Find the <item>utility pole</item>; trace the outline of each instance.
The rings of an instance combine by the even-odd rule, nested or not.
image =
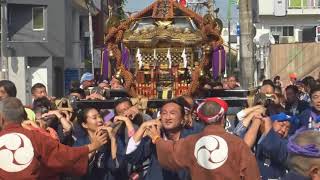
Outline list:
[[[7,0],[2,0],[0,1],[1,3],[1,68],[0,79],[9,79],[8,69],[8,65],[7,48]]]
[[[240,35],[240,60],[241,68],[240,66],[241,72],[241,84],[244,89],[252,88],[254,85],[254,72],[253,51],[253,34],[252,30],[253,26],[252,17],[252,0],[240,0],[239,3]]]
[[[94,74],[94,53],[93,40],[94,32],[93,34],[92,21],[92,14],[90,10],[89,11],[89,33],[90,37],[89,35],[90,39],[90,52],[92,63],[92,67],[91,65],[92,70],[92,74]]]
[[[91,63],[92,61],[91,68],[92,74],[94,74],[94,49],[93,40],[94,36],[93,29],[92,24],[93,26],[92,19],[92,12],[91,12],[94,8],[94,4],[92,0],[85,0],[86,5],[87,5],[88,12],[88,16],[89,28],[88,26],[89,32],[89,41],[90,47]]]
[[[228,26],[228,60],[230,64],[229,69],[229,74],[231,74],[233,70],[232,64],[231,49],[231,12],[232,0],[228,0],[228,10],[227,14]],[[225,70],[225,72],[224,76],[227,77],[227,73],[226,75],[227,70]]]

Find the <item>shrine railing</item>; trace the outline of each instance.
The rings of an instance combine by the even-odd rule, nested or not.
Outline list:
[[[227,102],[229,106],[229,109],[227,113],[229,115],[233,115],[240,111],[243,107],[246,107],[247,103],[247,97],[249,92],[246,90],[215,90],[211,91],[207,91],[206,97],[219,97]],[[105,100],[84,100],[76,101],[76,104],[77,108],[84,109],[84,108],[93,107],[99,109],[113,109],[114,107],[115,99],[109,99]],[[150,108],[159,108],[168,100],[164,99],[155,99],[149,98],[148,100],[147,107]],[[117,95],[112,97],[126,97],[126,94],[123,92],[113,92],[109,94],[115,95]],[[195,99],[195,101],[200,102],[204,99]]]

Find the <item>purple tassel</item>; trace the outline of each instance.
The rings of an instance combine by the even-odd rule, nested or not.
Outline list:
[[[103,53],[103,70],[102,74],[103,76],[103,80],[108,80],[108,76],[109,64],[109,58],[108,49],[106,48],[104,48]]]
[[[225,50],[223,46],[221,46],[221,72],[219,73],[223,73],[225,71],[226,63],[226,54]]]
[[[126,69],[130,68],[129,67],[129,52],[127,48],[122,44],[121,46],[122,52],[122,62]]]
[[[212,52],[212,59],[211,57],[212,65],[212,73],[214,80],[216,80],[218,79],[220,74],[224,71],[225,67],[225,51],[222,45],[218,47],[214,48]]]

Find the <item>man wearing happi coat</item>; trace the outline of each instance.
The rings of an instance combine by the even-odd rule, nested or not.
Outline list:
[[[193,180],[210,180],[214,179],[233,180],[247,179],[251,180],[260,179],[260,175],[256,160],[249,148],[240,138],[226,132],[224,128],[225,118],[225,114],[228,109],[227,103],[221,99],[217,98],[208,98],[198,106],[197,111],[199,118],[207,124],[205,128],[201,133],[189,136],[176,142],[167,140],[160,138],[159,133],[156,126],[153,126],[148,129],[147,133],[152,139],[156,146],[158,158],[160,165],[171,170],[186,169],[189,171]]]
[[[23,105],[19,99],[10,97],[0,101],[0,180],[18,180],[22,179],[26,180],[48,180],[59,179],[59,173],[65,173],[73,175],[82,175],[86,173],[88,165],[88,154],[96,150],[104,144],[107,140],[107,135],[97,133],[90,145],[76,148],[72,148],[64,145],[55,140],[36,131],[23,128],[21,124],[26,117]]]

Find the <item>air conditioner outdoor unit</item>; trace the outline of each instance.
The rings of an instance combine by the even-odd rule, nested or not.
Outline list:
[[[277,16],[286,16],[287,12],[287,0],[274,0],[274,15]]]

